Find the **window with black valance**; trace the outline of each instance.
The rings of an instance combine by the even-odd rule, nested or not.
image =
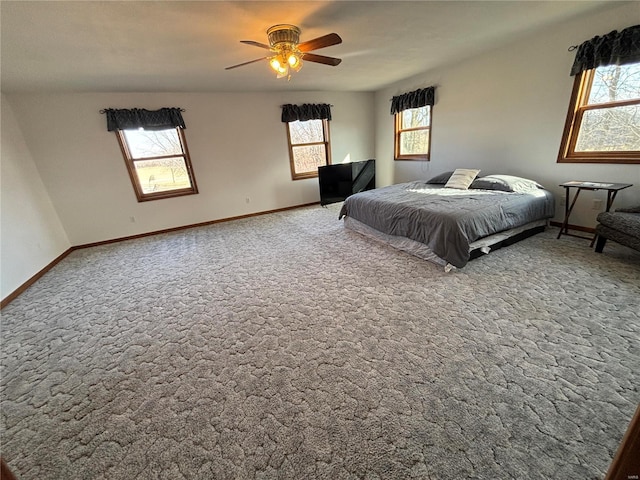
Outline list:
[[[640,164],[640,133],[637,128],[640,109],[640,25],[634,25],[622,30],[594,37],[568,50],[577,50],[570,74],[574,77],[574,84],[557,161],[561,163],[617,163]]]
[[[435,87],[431,86],[426,88],[420,89],[393,97],[391,101],[391,114],[395,114],[408,109],[424,107],[428,105],[433,107],[435,98]]]
[[[297,121],[320,120],[331,120],[331,105],[327,104],[306,104],[298,105],[286,104],[282,106],[282,112],[281,121],[285,123]]]
[[[636,25],[624,29],[619,32],[615,30],[603,36],[596,36],[577,47],[576,56],[571,71],[571,77],[586,70],[593,69],[601,66],[614,65],[623,65],[633,63],[640,62],[640,25]]]
[[[318,167],[331,164],[331,153],[329,130],[329,122],[331,118],[331,104],[304,104],[300,105],[286,104],[282,106],[281,120],[286,126],[292,180],[308,179],[318,176]]]
[[[130,109],[113,109],[109,108],[100,111],[106,115],[108,131],[141,129],[150,130],[162,130],[172,128],[180,128],[185,129],[186,127],[182,114],[183,110],[180,108],[163,108],[156,110],[149,110],[136,108]]]
[[[435,102],[435,87],[431,86],[395,96],[391,100],[391,106],[390,113],[395,116],[394,143],[394,160],[430,160],[432,108]]]
[[[185,130],[186,126],[180,108],[162,108],[157,110],[137,109],[115,109],[109,108],[100,111],[106,116],[108,132],[114,132],[129,174],[136,197],[139,202],[162,199],[198,193],[195,177],[186,141]]]

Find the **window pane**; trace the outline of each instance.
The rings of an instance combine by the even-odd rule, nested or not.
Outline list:
[[[594,104],[623,101],[635,99],[640,99],[640,63],[626,65],[599,67],[595,70],[593,81],[589,97],[588,104]]]
[[[401,132],[400,135],[400,155],[410,155],[425,154],[428,152],[429,130],[415,130],[417,131]]]
[[[585,111],[575,149],[576,152],[604,151],[640,151],[640,105],[631,105],[622,107],[606,108]]]
[[[134,163],[137,175],[144,194],[174,190],[178,189],[191,188],[191,184],[183,157],[175,157],[160,160],[149,160],[135,161]]]
[[[428,127],[430,124],[430,108],[427,106],[418,108],[405,110],[401,112],[402,116],[402,129],[414,128],[421,127]]]
[[[176,128],[166,130],[155,131],[141,130],[125,130],[124,133],[132,158],[138,158],[153,157],[183,153]]]
[[[323,145],[318,145],[295,147],[297,146],[292,147],[294,159],[294,165],[295,173],[317,172],[317,167],[326,165],[326,159],[325,146]]]
[[[324,142],[323,124],[322,120],[310,120],[305,122],[297,121],[288,123],[290,131],[291,143],[292,145],[304,143]]]

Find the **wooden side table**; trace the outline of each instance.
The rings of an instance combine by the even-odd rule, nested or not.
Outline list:
[[[605,212],[609,212],[618,192],[619,191],[632,186],[634,184],[618,183],[592,182],[581,181],[571,181],[558,185],[565,188],[565,215],[563,223],[557,238],[559,239],[562,234],[590,240],[593,247],[596,235],[591,238],[569,233],[568,228],[569,218],[580,193],[583,190],[607,190],[607,200]],[[569,202],[570,192],[570,188],[575,188],[576,192],[571,203]]]

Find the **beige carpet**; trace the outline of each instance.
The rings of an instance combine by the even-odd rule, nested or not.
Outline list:
[[[20,479],[476,479],[602,479],[640,398],[640,254],[610,242],[601,256],[590,250],[587,241],[566,237],[556,241],[556,228],[474,261],[453,273],[345,230],[337,218],[338,206],[312,207],[76,251],[1,312],[1,453]]]

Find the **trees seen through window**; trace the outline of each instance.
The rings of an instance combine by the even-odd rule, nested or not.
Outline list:
[[[558,160],[560,162],[613,163],[640,163],[640,63],[605,66],[585,71],[577,75]]]
[[[329,125],[327,120],[318,120],[299,121],[287,122],[287,128],[290,156],[290,160],[292,180],[317,177],[318,173],[318,167],[330,164],[331,160],[330,156]]]

